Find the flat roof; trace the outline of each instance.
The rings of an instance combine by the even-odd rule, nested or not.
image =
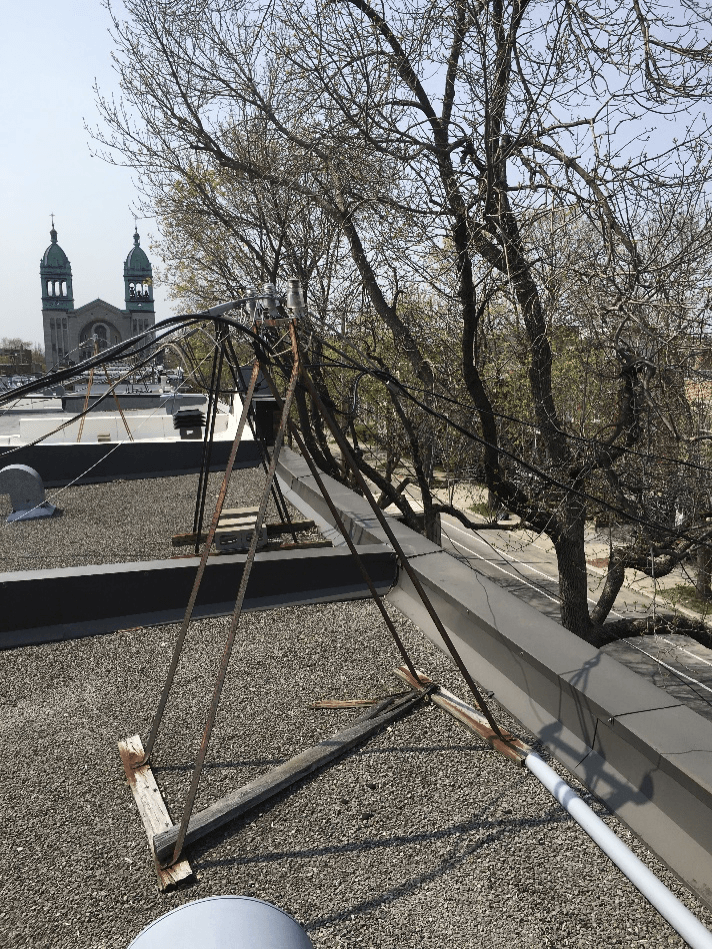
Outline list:
[[[119,760],[116,741],[137,732],[146,736],[178,627],[165,625],[3,652],[0,681],[5,753],[0,760],[0,796],[4,815],[0,916],[6,946],[124,949],[148,923],[186,901],[224,893],[249,895],[275,903],[305,926],[315,947],[450,947],[454,949],[524,946],[683,946],[682,941],[550,797],[527,770],[517,768],[435,707],[424,707],[309,781],[197,843],[188,852],[198,883],[167,895],[158,894],[145,835]],[[197,810],[352,721],[359,711],[310,709],[316,699],[380,696],[403,688],[390,672],[400,659],[373,604],[362,601],[248,613],[242,620],[196,805]],[[144,559],[166,551],[172,533],[190,529],[197,478],[193,476],[70,488],[60,494],[63,518],[9,526],[0,521],[0,556],[7,569]],[[194,622],[154,756],[154,773],[177,820],[202,731],[227,620]],[[395,610],[394,619],[417,665],[467,700],[465,685],[444,656]],[[709,928],[712,915],[584,790],[582,795]],[[229,504],[254,504],[263,475],[254,469],[234,473]],[[520,724],[495,706],[500,723],[530,741]],[[212,475],[209,494],[216,492],[220,475]]]

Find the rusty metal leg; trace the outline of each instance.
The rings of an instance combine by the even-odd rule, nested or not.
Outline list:
[[[242,607],[259,537],[258,525],[262,524],[270,494],[271,485],[275,474],[278,457],[288,420],[290,410],[299,375],[299,358],[294,327],[290,325],[293,346],[294,364],[285,399],[279,428],[276,438],[270,466],[253,533],[242,576],[226,642],[220,664],[201,744],[195,764],[189,793],[184,808],[179,831],[171,863],[176,863],[181,853],[211,736],[226,674],[241,614]]]
[[[195,548],[195,553],[199,553],[200,537],[202,530],[205,503],[208,487],[216,417],[224,357],[224,349],[221,333],[216,324],[216,336],[218,340],[216,347],[217,360],[213,364],[213,376],[211,382],[210,397],[206,420],[204,450],[194,518],[194,532],[196,537]]]
[[[388,629],[409,671],[418,682],[418,674],[390,617],[381,598],[375,588],[363,562],[331,498],[315,463],[309,454],[295,426],[290,423],[293,436],[328,506],[337,526],[345,540],[362,576],[368,587],[372,597],[380,611]]]
[[[332,433],[342,454],[351,469],[364,496],[368,502],[395,551],[403,568],[406,572],[449,652],[493,730],[498,736],[502,736],[501,730],[492,716],[480,691],[471,676],[418,578],[404,553],[382,511],[376,502],[360,470],[354,460],[346,440],[321,399],[305,368],[302,373],[305,384],[314,402]]]
[[[259,372],[259,363],[255,359],[249,386],[245,396],[242,413],[221,486],[211,524],[203,550],[200,562],[182,624],[174,649],[168,673],[153,721],[150,734],[145,745],[145,752],[143,760],[137,763],[141,765],[148,761],[152,752],[178,664],[204,572],[228,488],[235,460],[246,422]]]
[[[107,383],[112,394],[116,405],[129,438],[133,443],[134,439],[125,416],[115,389],[111,390],[111,381],[105,364],[103,367]]]
[[[81,442],[86,416],[89,406],[90,396],[94,374],[94,365],[90,370],[84,407],[79,427],[77,438],[77,443]],[[96,356],[98,353],[98,346],[95,339],[93,355]]]
[[[294,544],[298,543],[297,532],[293,529],[291,519],[278,481],[276,479],[273,484],[273,499],[281,521],[289,525]],[[244,386],[239,370],[239,361],[235,352],[230,336],[225,337],[226,346],[229,357],[227,361],[236,388],[240,393]],[[270,460],[265,440],[256,428],[252,421],[248,420],[252,434],[259,447],[261,463],[266,476]]]

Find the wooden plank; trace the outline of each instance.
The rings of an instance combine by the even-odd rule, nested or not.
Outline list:
[[[266,523],[268,537],[272,537],[289,533],[293,530],[298,533],[308,531],[315,528],[315,524],[313,520],[302,520],[298,521],[294,521],[291,526],[285,522]],[[180,533],[172,536],[172,546],[176,547],[181,546],[190,546],[195,545],[197,535],[194,533]],[[200,543],[204,544],[207,538],[207,531],[200,534]],[[220,523],[222,526],[222,517]]]
[[[154,836],[172,826],[169,814],[149,764],[133,767],[134,762],[143,758],[144,751],[140,737],[135,735],[117,743],[129,786],[132,792],[147,835],[160,890],[165,891],[171,889],[192,877],[192,870],[187,860],[183,859],[170,868],[164,868],[160,866],[153,847]]]
[[[522,766],[527,755],[535,749],[502,728],[502,739],[494,732],[484,716],[472,706],[465,703],[459,697],[439,686],[431,693],[431,701],[485,740],[495,750],[516,764]],[[434,685],[433,680],[420,670],[416,670],[421,684],[415,682],[407,669],[402,666],[394,670],[395,675],[414,689],[427,685]]]
[[[191,817],[184,844],[189,844],[245,813],[343,755],[356,745],[371,737],[388,725],[416,707],[427,693],[421,692],[396,698],[390,697],[367,711],[353,725],[342,730],[315,746],[297,755]],[[160,863],[170,859],[178,836],[179,826],[175,825],[156,834],[153,839],[154,850]]]

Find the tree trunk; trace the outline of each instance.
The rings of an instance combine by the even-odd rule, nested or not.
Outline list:
[[[698,596],[707,599],[712,598],[712,590],[710,586],[710,582],[712,574],[712,554],[707,546],[700,546],[697,552],[697,567],[696,590]]]
[[[622,560],[612,550],[603,589],[590,617],[595,625],[602,625],[613,607],[616,598],[623,584],[625,573],[625,566]]]
[[[575,634],[594,645],[597,638],[596,629],[590,618],[588,607],[587,575],[584,539],[584,520],[583,516],[567,521],[554,539],[554,544],[557,556],[559,574],[560,612],[562,625]]]
[[[433,511],[432,504],[424,512],[424,527],[423,532],[426,538],[441,547],[441,516],[439,511]]]

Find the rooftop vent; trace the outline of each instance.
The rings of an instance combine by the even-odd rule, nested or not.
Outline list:
[[[205,414],[198,409],[192,408],[177,410],[173,417],[173,425],[175,430],[179,430],[182,439],[199,439],[203,436],[201,430],[205,425]]]

